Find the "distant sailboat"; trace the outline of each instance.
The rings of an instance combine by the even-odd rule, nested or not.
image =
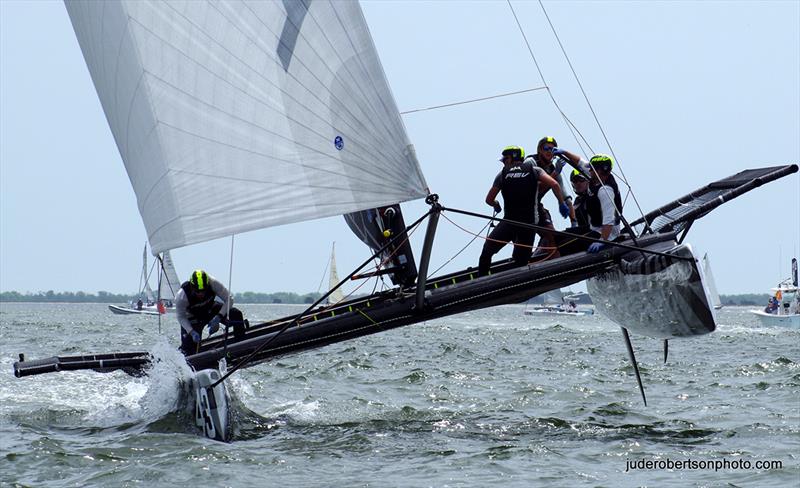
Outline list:
[[[173,304],[175,295],[180,285],[169,251],[165,251],[156,263],[160,263],[159,269],[158,292],[154,292],[149,282],[151,271],[148,266],[147,246],[145,242],[142,259],[142,269],[140,277],[139,297],[137,301],[132,301],[128,306],[108,305],[109,310],[115,314],[122,315],[157,315],[166,313],[174,310]]]
[[[723,307],[717,289],[714,277],[711,268],[708,254],[704,254],[703,259],[703,269],[705,276],[705,282],[708,288],[710,297],[715,310],[719,310]]]
[[[335,304],[344,301],[344,294],[340,288],[336,288],[340,281],[337,270],[335,255],[335,243],[334,241],[331,251],[329,269],[329,289],[333,290],[327,300],[327,304]]]

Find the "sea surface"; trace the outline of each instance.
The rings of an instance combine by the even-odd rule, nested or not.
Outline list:
[[[160,326],[156,317],[112,315],[102,304],[1,304],[0,309],[0,485],[19,487],[195,486],[200,487],[394,487],[669,486],[800,487],[800,331],[762,327],[743,307],[720,310],[718,331],[700,338],[671,341],[669,361],[664,365],[661,341],[632,335],[647,394],[648,406],[643,405],[618,326],[601,317],[525,317],[524,306],[504,306],[423,323],[277,360],[238,372],[232,378],[236,438],[228,444],[202,438],[186,406],[182,380],[190,373],[176,350],[178,326],[170,316]],[[147,350],[161,359],[148,376],[136,378],[120,373],[69,372],[17,379],[11,365],[23,351],[29,360],[57,355]],[[245,304],[242,308],[252,322],[299,312],[303,306]]]

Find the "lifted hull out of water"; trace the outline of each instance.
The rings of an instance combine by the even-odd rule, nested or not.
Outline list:
[[[199,353],[187,357],[187,362],[197,370],[216,368],[218,360],[226,358],[229,366],[233,367],[267,341],[276,338],[248,362],[248,366],[275,357],[315,348],[399,327],[467,311],[504,304],[519,303],[550,290],[565,287],[600,273],[613,270],[621,257],[631,252],[621,248],[612,248],[597,254],[582,253],[517,268],[503,269],[503,264],[495,266],[491,275],[479,278],[474,268],[427,281],[423,309],[416,309],[413,287],[401,294],[396,289],[316,310],[302,317],[292,316],[252,326],[242,340],[234,341],[230,337],[226,345],[222,335],[205,340],[201,345]],[[107,359],[102,366],[96,356],[77,356],[71,358],[57,357],[34,361],[18,362],[14,364],[15,375],[24,376],[70,369],[85,369],[108,370]],[[638,239],[641,246],[658,246],[665,242],[667,249],[675,245],[674,234],[655,234]],[[146,352],[127,353],[125,367],[147,368],[151,358]],[[298,319],[299,324],[278,333],[286,324]]]
[[[695,258],[689,245],[681,245],[663,250],[678,257],[691,259],[673,260],[659,256],[643,257],[638,253],[631,253],[623,258],[620,266],[590,279],[586,285],[599,312],[632,332],[654,338],[667,339],[708,334],[716,329],[715,315],[711,300]]]

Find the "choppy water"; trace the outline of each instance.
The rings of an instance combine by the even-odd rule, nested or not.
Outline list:
[[[420,324],[264,364],[235,374],[236,438],[230,445],[201,438],[181,404],[181,379],[188,371],[175,349],[177,325],[167,320],[162,337],[154,317],[114,316],[102,305],[3,303],[0,312],[0,486],[344,486],[451,487],[472,486],[800,486],[800,331],[762,328],[743,308],[721,310],[719,331],[702,338],[670,342],[670,363],[663,365],[660,341],[633,336],[650,406],[643,407],[618,327],[599,317],[524,317],[521,306],[500,307]],[[20,351],[31,359],[55,355],[148,349],[163,359],[149,377],[75,372],[16,379],[11,366]],[[648,461],[781,461],[779,469],[628,470],[626,462]],[[266,319],[300,310],[299,306],[243,306],[250,319]]]

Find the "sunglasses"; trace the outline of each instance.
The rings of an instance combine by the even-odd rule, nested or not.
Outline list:
[[[542,151],[547,152],[552,152],[554,148],[554,146],[543,146],[542,149]]]

